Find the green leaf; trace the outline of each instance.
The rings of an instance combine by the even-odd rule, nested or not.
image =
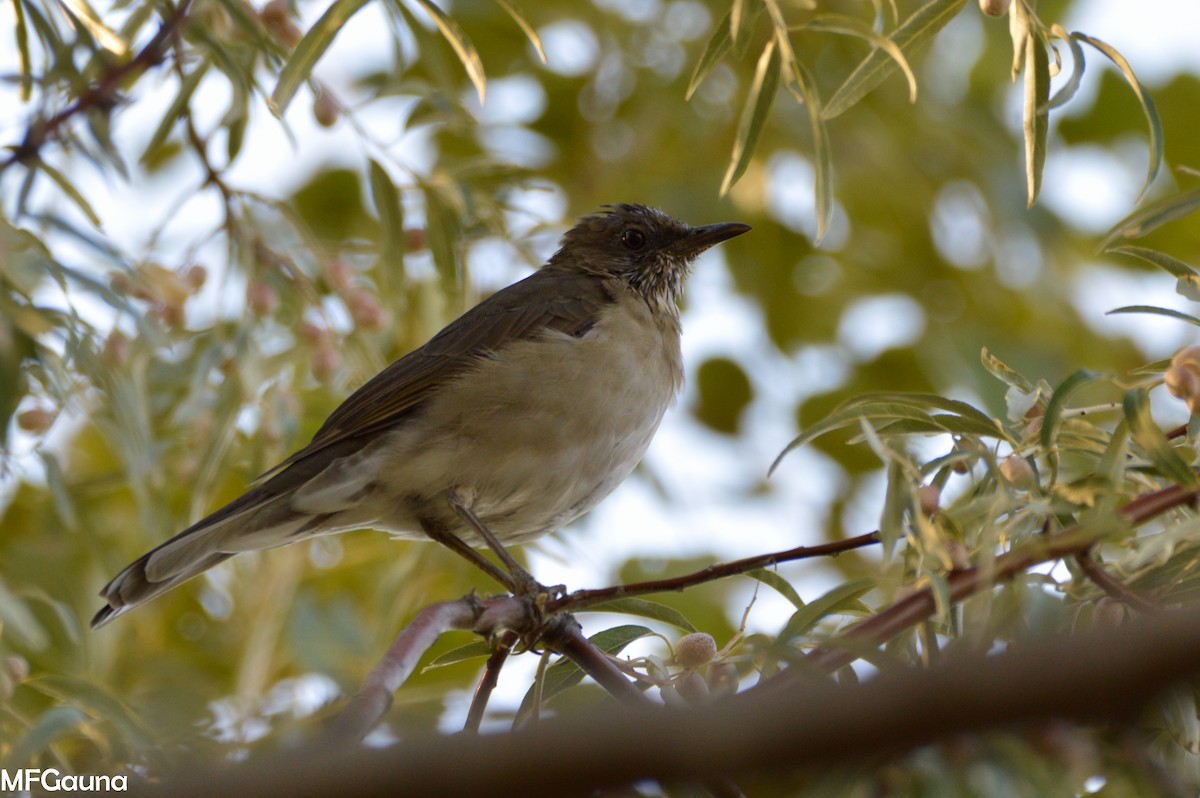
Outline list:
[[[1145,388],[1139,388],[1126,392],[1123,404],[1126,418],[1134,441],[1141,447],[1152,464],[1161,475],[1187,488],[1194,488],[1198,482],[1195,471],[1180,455],[1153,421],[1150,414],[1148,394]]]
[[[1139,259],[1163,269],[1177,278],[1192,277],[1200,276],[1200,272],[1198,272],[1186,263],[1162,252],[1142,247],[1132,246],[1120,246],[1107,249],[1107,253],[1126,255]]]
[[[49,674],[34,677],[24,682],[26,686],[62,702],[79,708],[92,717],[113,725],[125,739],[141,750],[153,749],[156,741],[154,733],[132,709],[103,687],[75,676],[55,674]]]
[[[459,663],[473,659],[490,657],[492,653],[492,647],[484,640],[477,640],[470,643],[443,653],[431,661],[423,668],[422,672]]]
[[[503,10],[511,17],[534,47],[539,59],[544,65],[547,61],[547,56],[544,50],[542,42],[538,33],[515,4],[509,0],[496,0]]]
[[[669,624],[690,633],[698,631],[694,625],[678,610],[660,603],[640,598],[627,597],[614,599],[590,607],[585,611],[593,611],[610,612],[633,615]]]
[[[1196,188],[1163,199],[1129,215],[1116,224],[1100,245],[1100,251],[1107,250],[1112,243],[1119,238],[1131,239],[1143,236],[1162,225],[1188,215],[1200,207],[1200,188]]]
[[[156,157],[176,124],[185,116],[192,96],[209,69],[208,62],[202,62],[183,78],[178,92],[153,133],[139,160],[143,165]]]
[[[802,609],[806,605],[793,586],[785,579],[775,571],[760,568],[745,572],[745,575],[770,587],[783,596],[798,609]]]
[[[249,117],[247,113],[243,115],[231,120],[227,126],[227,147],[226,145],[228,163],[232,163],[240,153],[244,142]]]
[[[814,169],[815,175],[814,189],[817,218],[817,227],[814,242],[820,244],[828,230],[833,211],[832,188],[832,152],[824,120],[821,111],[822,103],[816,87],[815,80],[805,66],[793,59],[791,63],[798,90],[802,96],[808,112],[814,145],[815,159]]]
[[[430,0],[415,0],[419,5],[426,10],[443,36],[448,42],[466,71],[468,76],[475,88],[481,105],[486,101],[486,79],[482,63],[474,46],[456,22]]]
[[[13,769],[27,767],[33,763],[34,758],[57,740],[71,733],[85,721],[85,716],[77,708],[58,706],[46,710],[39,714],[33,724],[19,739],[15,740],[4,761],[5,769]]]
[[[852,580],[834,588],[819,598],[810,602],[791,616],[778,638],[779,642],[786,643],[799,636],[805,634],[822,619],[830,615],[843,612],[866,614],[871,610],[857,600],[876,587],[876,581],[868,579]]]
[[[1049,398],[1045,414],[1042,421],[1041,436],[1041,444],[1048,452],[1055,450],[1057,430],[1061,422],[1063,412],[1071,395],[1084,386],[1102,379],[1104,375],[1085,369],[1080,369],[1068,376],[1055,390]]]
[[[1106,315],[1137,313],[1163,316],[1186,322],[1195,325],[1200,326],[1200,319],[1190,315],[1171,309],[1154,306],[1137,305],[1135,306],[1125,306],[1108,311]]]
[[[1023,120],[1027,192],[1027,205],[1031,208],[1040,192],[1046,156],[1046,142],[1048,127],[1048,105],[1050,81],[1049,64],[1046,43],[1039,31],[1031,27],[1024,48],[1025,57],[1024,116]]]
[[[1070,76],[1066,83],[1061,87],[1049,101],[1046,108],[1047,111],[1064,105],[1074,97],[1080,87],[1086,67],[1086,61],[1082,49],[1075,38],[1067,33],[1061,26],[1056,24],[1051,29],[1052,34],[1058,39],[1066,43],[1071,51],[1073,68]]]
[[[913,497],[908,477],[901,463],[893,459],[887,462],[887,473],[886,488],[879,530],[884,562],[890,562],[897,542],[905,536],[904,516],[911,507]]]
[[[728,32],[731,42],[743,47],[748,43],[749,35],[756,11],[754,7],[757,3],[753,0],[733,0],[729,15]]]
[[[883,49],[875,49],[863,60],[837,90],[824,108],[825,121],[835,118],[856,104],[868,93],[880,84],[898,68],[897,61]],[[911,15],[890,37],[903,54],[908,56],[936,35],[961,9],[966,4],[966,0],[931,0]]]
[[[402,278],[404,270],[405,245],[404,220],[400,192],[391,180],[385,169],[374,159],[369,159],[369,177],[372,199],[379,217],[381,232],[381,246],[380,257],[383,262],[381,272],[384,278],[390,281],[394,273]]]
[[[835,408],[830,414],[791,441],[777,457],[768,471],[769,476],[789,452],[829,432],[850,426],[858,426],[863,419],[871,422],[878,431],[907,431],[923,433],[951,432],[958,434],[972,434],[1007,439],[1007,433],[998,422],[965,402],[945,398],[934,394],[881,392],[868,394],[853,398]],[[931,416],[925,408],[946,411],[949,415]]]
[[[268,104],[275,116],[282,117],[299,88],[309,77],[317,62],[332,43],[334,38],[348,20],[366,4],[367,0],[335,0],[299,42],[281,73]]]
[[[702,55],[694,70],[685,94],[685,99],[690,100],[696,90],[712,69],[732,47],[732,40],[730,36],[730,14],[726,14],[723,20],[718,25],[710,38]]]
[[[425,239],[434,261],[435,266],[442,279],[443,286],[448,294],[453,294],[461,282],[456,247],[461,226],[458,216],[434,186],[423,186],[423,192],[425,201],[426,219]]]
[[[1107,43],[1079,32],[1073,32],[1073,37],[1090,45],[1105,55],[1118,67],[1137,98],[1148,123],[1150,144],[1150,155],[1146,179],[1139,200],[1146,192],[1157,175],[1163,160],[1163,134],[1160,120],[1153,100],[1137,78],[1128,62],[1117,50]]]
[[[88,201],[63,174],[43,160],[39,159],[36,162],[36,168],[50,178],[84,214],[92,225],[98,229],[101,228],[101,221]]]
[[[904,75],[909,87],[910,102],[916,103],[918,91],[916,78],[903,52],[894,40],[879,33],[867,24],[856,18],[840,14],[829,13],[820,15],[808,21],[803,27],[809,30],[833,33],[861,38],[891,57]]]
[[[20,66],[20,91],[19,98],[22,103],[28,103],[30,99],[33,80],[32,67],[28,38],[28,30],[22,0],[13,0],[15,19],[15,34]]]
[[[1015,388],[1026,394],[1032,394],[1035,390],[1035,386],[1025,377],[1008,366],[993,355],[984,347],[981,351],[981,360],[984,367],[992,374],[1006,384]]]
[[[584,674],[574,662],[563,656],[546,670],[541,693],[542,701],[548,701],[554,696],[582,682]],[[589,638],[591,643],[605,653],[614,656],[618,654],[630,643],[641,638],[655,635],[653,631],[645,627],[634,625],[624,625],[604,630]],[[518,711],[518,717],[524,716],[531,710],[535,694],[536,684],[525,694]]]
[[[730,163],[720,189],[720,194],[725,195],[733,184],[743,175],[751,160],[763,128],[772,108],[777,90],[781,69],[781,55],[773,37],[765,47],[757,63],[755,75],[744,106]]]

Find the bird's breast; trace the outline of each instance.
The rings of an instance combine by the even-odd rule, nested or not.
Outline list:
[[[428,406],[421,423],[401,432],[393,447],[395,487],[433,498],[452,487],[469,487],[477,496],[473,510],[500,537],[510,543],[552,531],[589,510],[625,479],[641,459],[683,381],[678,321],[673,308],[669,314],[656,313],[638,296],[631,292],[600,311],[594,324],[580,338],[549,330],[527,340],[511,341],[449,384]]]

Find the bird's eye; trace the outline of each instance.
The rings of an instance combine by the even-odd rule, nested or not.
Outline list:
[[[646,242],[646,237],[639,229],[626,229],[621,236],[621,243],[626,249],[633,250],[639,250],[645,246]]]

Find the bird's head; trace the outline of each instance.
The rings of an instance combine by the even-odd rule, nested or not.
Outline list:
[[[550,258],[550,267],[621,278],[645,297],[652,307],[674,306],[692,261],[708,248],[750,230],[748,224],[726,223],[694,227],[671,217],[659,210],[636,204],[606,205],[603,213],[583,218],[563,236],[561,248]]]

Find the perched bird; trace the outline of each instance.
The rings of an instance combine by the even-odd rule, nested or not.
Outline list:
[[[693,227],[642,205],[618,204],[583,219],[563,236],[560,249],[534,274],[492,295],[362,386],[334,411],[309,444],[263,476],[251,490],[125,567],[99,594],[108,602],[92,619],[93,629],[236,554],[354,529],[374,528],[404,539],[435,539],[477,563],[511,589],[525,589],[532,580],[504,553],[502,544],[523,542],[558,529],[590,510],[628,476],[645,451],[683,381],[677,301],[692,260],[704,250],[751,229],[737,222]],[[491,545],[508,569],[505,573],[471,547]]]

